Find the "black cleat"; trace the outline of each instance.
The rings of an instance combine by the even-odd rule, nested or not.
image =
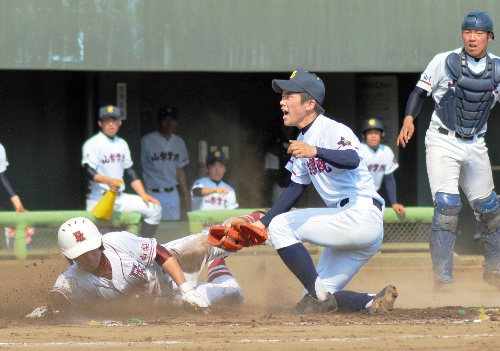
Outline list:
[[[324,301],[320,301],[309,294],[305,295],[292,311],[292,314],[326,314],[335,312],[338,308],[337,303],[333,294],[327,292],[327,296]]]

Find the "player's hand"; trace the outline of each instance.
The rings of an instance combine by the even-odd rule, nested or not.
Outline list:
[[[404,120],[404,122],[397,140],[397,146],[401,145],[405,149],[406,145],[411,138],[415,130],[415,129],[412,116],[406,116]]]
[[[160,202],[157,199],[150,195],[146,193],[142,196],[143,201],[147,204],[149,205],[149,203],[153,203],[154,205],[161,206]]]
[[[215,188],[215,192],[221,195],[225,195],[229,193],[229,189],[225,188],[226,187],[222,187],[220,188]]]
[[[178,287],[181,293],[181,296],[184,306],[189,309],[194,311],[198,311],[202,312],[206,314],[210,313],[208,302],[197,293],[189,282],[185,282]]]
[[[308,158],[315,157],[317,153],[317,151],[316,147],[307,144],[307,143],[300,141],[294,140],[290,140],[290,145],[288,149],[287,153],[290,154],[296,158]]]
[[[397,203],[392,205],[393,210],[397,213],[398,216],[404,216],[406,214],[406,210],[402,204]]]
[[[120,188],[120,187],[123,182],[122,180],[118,179],[109,178],[109,181],[105,183],[110,187],[110,190],[114,192],[118,192]]]
[[[16,212],[18,214],[21,212],[25,212],[29,211],[25,209],[18,195],[15,195],[11,197],[11,201]]]

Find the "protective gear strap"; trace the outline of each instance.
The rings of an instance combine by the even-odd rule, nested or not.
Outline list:
[[[432,229],[436,231],[446,231],[455,232],[458,222],[458,214],[462,206],[460,202],[460,198],[458,194],[450,194],[438,192],[435,196],[435,207],[432,225]]]
[[[139,179],[139,178],[135,170],[131,167],[126,169],[125,168],[125,173],[131,183],[132,182],[136,180]]]
[[[348,169],[350,170],[355,169],[359,166],[360,160],[358,155],[356,151],[351,149],[347,150],[334,150],[318,147],[317,148],[317,153],[316,157],[328,163],[337,168],[342,169]]]
[[[158,264],[161,268],[165,262],[172,256],[165,247],[161,246],[162,245],[157,245],[156,250],[156,255],[155,260]]]
[[[15,196],[16,194],[13,189],[6,175],[5,176],[5,172],[1,172],[3,173],[0,173],[0,181],[2,184],[2,185],[9,196],[10,197]]]
[[[405,116],[412,116],[414,120],[416,120],[415,119],[419,113],[422,105],[424,101],[427,96],[427,91],[419,87],[415,87],[415,88],[410,95],[408,99],[406,109]]]
[[[391,205],[393,205],[397,203],[396,189],[396,183],[395,178],[393,173],[389,174],[384,177],[384,181],[386,189]]]
[[[269,224],[274,217],[282,213],[289,211],[293,207],[300,197],[308,185],[306,184],[299,184],[292,181],[289,187],[287,187],[281,196],[276,201],[268,212],[264,217],[260,219],[261,223],[268,227]]]
[[[497,195],[495,191],[491,191],[493,192],[487,197],[483,199],[478,199],[474,200],[472,204],[475,211],[476,211],[480,214],[479,219],[479,223],[478,230],[476,236],[481,235],[481,233],[491,233],[495,231],[500,227],[500,202]]]
[[[88,179],[92,180],[92,182],[97,174],[98,174],[94,168],[93,168],[88,164],[84,164],[83,167],[86,175]]]

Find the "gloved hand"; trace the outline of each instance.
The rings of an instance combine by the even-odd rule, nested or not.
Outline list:
[[[185,282],[178,287],[181,293],[181,296],[184,306],[193,311],[198,311],[202,312],[206,314],[210,313],[208,306],[208,302],[197,293],[189,282]]]

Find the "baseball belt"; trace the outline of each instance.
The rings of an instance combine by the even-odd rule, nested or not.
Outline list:
[[[463,136],[455,132],[454,134],[456,138],[466,141],[469,141],[474,139],[474,136]],[[449,130],[441,127],[438,128],[439,133],[443,134],[444,135],[449,135]],[[486,134],[484,133],[480,133],[482,134],[478,134],[477,137],[480,138],[484,136]]]
[[[165,188],[151,189],[151,191],[157,193],[161,193],[165,192],[168,193],[172,192],[175,188],[176,187],[171,187],[169,188]]]
[[[343,207],[350,202],[350,198],[346,198],[337,203],[332,205],[333,208]],[[374,198],[372,198],[373,204],[376,207],[381,211],[382,211],[383,206],[381,202]]]

